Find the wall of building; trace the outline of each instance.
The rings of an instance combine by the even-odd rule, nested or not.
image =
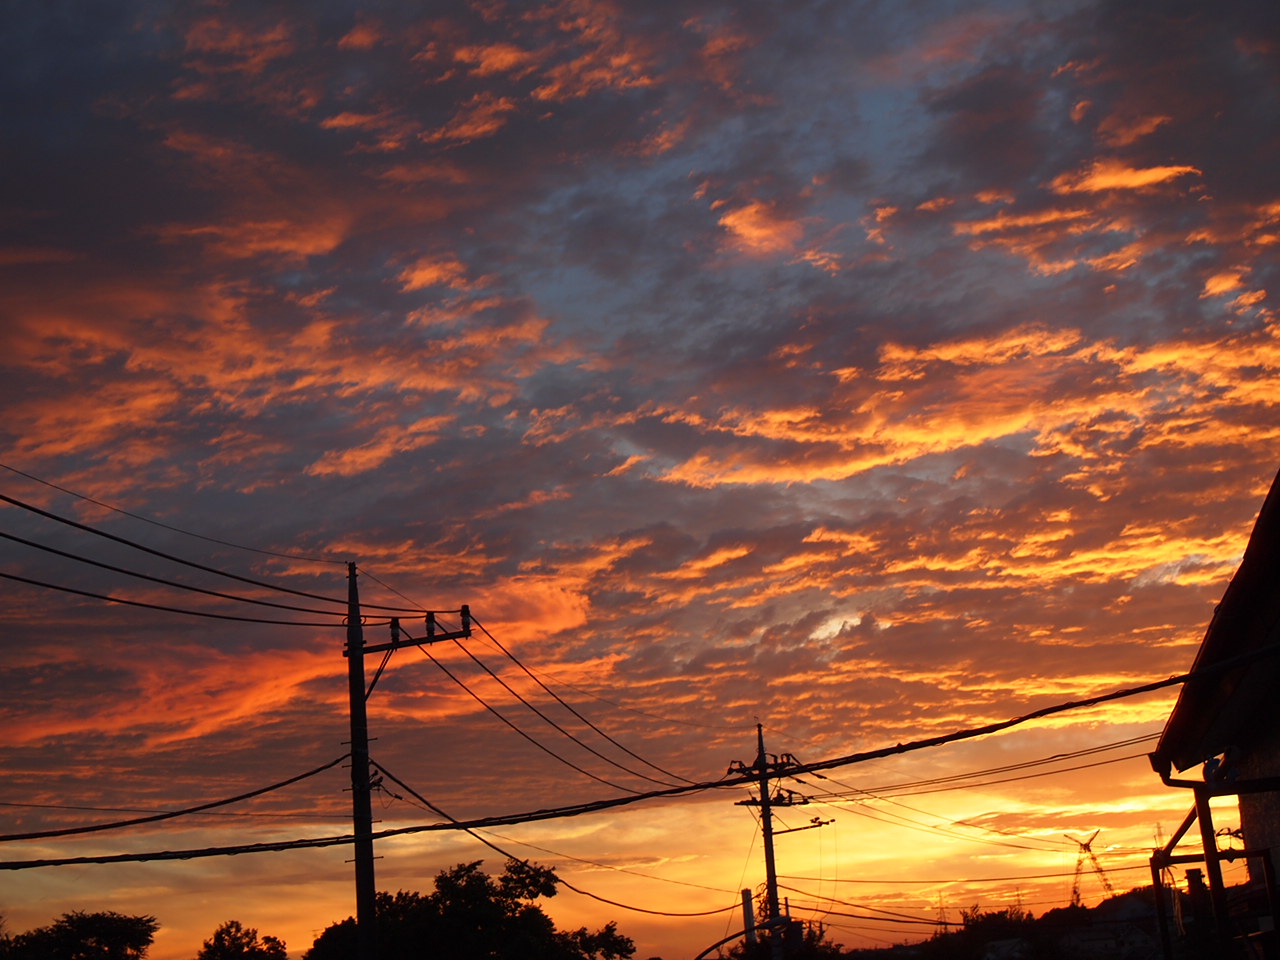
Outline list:
[[[1270,848],[1276,875],[1280,878],[1280,791],[1240,795],[1239,802],[1243,840],[1248,849]],[[1267,716],[1258,718],[1257,737],[1239,759],[1239,779],[1252,779],[1266,777],[1280,777],[1280,711],[1269,711]],[[1261,881],[1262,877],[1257,864],[1250,863],[1250,878]]]

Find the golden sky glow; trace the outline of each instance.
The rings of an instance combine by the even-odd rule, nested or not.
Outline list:
[[[366,603],[472,610],[483,631],[431,652],[398,651],[369,700],[375,757],[455,817],[506,814],[721,776],[731,761],[752,759],[757,720],[774,751],[813,761],[937,735],[1182,672],[1188,667],[1278,465],[1280,190],[1274,176],[1274,22],[1262,0],[1176,16],[1147,0],[1073,0],[1048,13],[1020,4],[646,6],[599,0],[382,7],[231,2],[187,7],[122,3],[71,14],[29,3],[6,34],[6,174],[0,254],[1,493],[207,567],[340,599],[353,560]],[[341,617],[241,604],[77,562],[76,557],[265,602],[319,603],[172,564],[4,504],[0,531],[63,551],[63,556],[4,540],[0,572],[138,603],[325,626],[206,620],[10,582],[0,597],[5,651],[2,834],[76,825],[236,795],[336,758],[347,739]],[[1143,758],[1177,694],[1167,691],[1062,714],[1000,735],[845,768],[798,785],[831,826],[779,838],[779,862],[796,916],[821,920],[836,899],[937,919],[938,905],[1051,908],[1069,899],[1075,836],[1102,829],[1097,849],[1118,887],[1141,884],[1155,833],[1181,820],[1190,799],[1162,787]],[[729,933],[740,891],[763,881],[759,840],[739,789],[503,828],[500,842],[629,911],[563,891],[547,908],[562,927],[618,922],[643,957],[684,958]],[[285,939],[296,959],[320,929],[354,910],[348,853],[334,850],[0,873],[0,916],[17,932],[81,908],[157,914],[162,926],[151,960],[187,960],[230,917]],[[214,846],[346,832],[345,772],[339,768],[225,816],[170,820],[131,832],[4,845],[8,860]],[[434,831],[380,843],[379,886],[423,890],[443,867],[496,855],[463,834]],[[923,929],[829,919],[832,938],[849,946],[898,941]],[[1074,771],[1003,782],[996,771],[1109,744]],[[435,820],[388,789],[375,798],[386,828]],[[573,742],[518,700],[520,695],[599,752]]]

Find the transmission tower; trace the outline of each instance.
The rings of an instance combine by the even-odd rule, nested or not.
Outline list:
[[[1081,879],[1085,861],[1088,860],[1109,897],[1113,897],[1115,893],[1110,881],[1092,849],[1091,844],[1100,832],[1099,828],[1086,840],[1080,840],[1069,835],[1063,835],[1078,845],[1079,849],[1075,871],[1070,906],[1081,906]]]

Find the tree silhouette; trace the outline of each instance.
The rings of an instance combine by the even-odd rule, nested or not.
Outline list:
[[[245,928],[238,920],[229,920],[220,925],[209,940],[204,941],[195,960],[288,960],[284,942],[272,936],[263,936],[260,941],[256,928]]]
[[[458,865],[437,875],[433,894],[400,891],[394,895],[378,892],[375,905],[378,927],[378,955],[381,960],[521,960],[627,960],[635,952],[632,940],[618,933],[613,922],[592,934],[585,927],[571,932],[559,931],[534,900],[555,895],[557,878],[549,868],[508,859],[504,873],[496,880],[480,870],[481,861]],[[350,918],[325,928],[303,960],[347,960],[356,953],[355,920]]]
[[[50,926],[38,928],[9,938],[0,939],[0,956],[6,960],[143,960],[153,940],[158,923],[153,916],[127,916],[111,911],[90,913],[76,911],[65,914]]]

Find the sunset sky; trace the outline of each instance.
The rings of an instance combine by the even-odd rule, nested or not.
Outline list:
[[[373,759],[455,818],[510,814],[714,779],[754,755],[757,721],[771,750],[811,762],[963,729],[1186,671],[1279,465],[1280,9],[1272,0],[972,0],[264,2],[10,3],[0,41],[4,124],[0,282],[0,494],[213,570],[343,600],[351,560],[366,603],[472,611],[485,633],[430,651],[397,651],[369,700]],[[123,570],[286,606],[330,607],[177,563],[4,503],[0,532],[64,552],[0,540],[0,573],[140,603],[320,626],[236,622],[131,606],[4,581],[0,833],[11,834],[105,822],[234,796],[340,758],[348,736],[342,617],[254,606],[128,576]],[[807,776],[785,788],[834,800],[781,811],[779,829],[835,820],[776,840],[784,897],[846,947],[921,938],[965,907],[1065,906],[1081,838],[1101,829],[1094,848],[1117,891],[1147,882],[1146,855],[1190,808],[1145,762],[1178,691],[1172,689],[1027,724],[1002,734]],[[738,892],[764,881],[758,825],[741,786],[492,830],[486,837],[620,908],[565,889],[545,907],[562,928],[616,921],[643,957],[687,958],[739,927]],[[153,960],[189,960],[221,921],[235,919],[285,940],[296,959],[322,928],[355,912],[349,847],[153,863],[61,866],[0,873],[0,914],[14,933],[81,909],[157,915]],[[133,829],[3,844],[5,861],[173,850],[348,833],[347,771],[340,766],[261,799]],[[500,856],[463,833],[434,831],[378,842],[378,888],[426,891],[441,868]],[[373,800],[381,829],[440,821],[390,781]],[[594,753],[518,702],[517,693]],[[1085,903],[1105,892],[1087,873]]]

